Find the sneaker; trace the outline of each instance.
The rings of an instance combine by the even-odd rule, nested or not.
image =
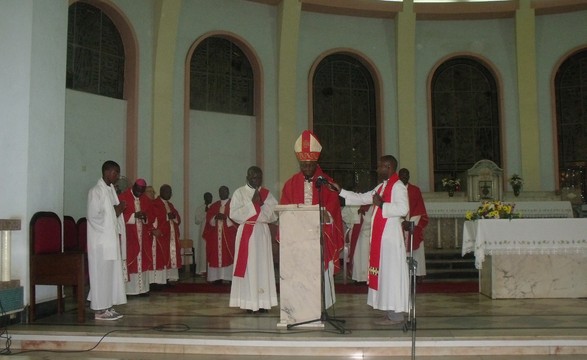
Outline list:
[[[123,317],[123,315],[117,312],[114,308],[112,308],[108,309],[109,312],[119,319]]]
[[[119,315],[116,315],[112,313],[108,310],[105,310],[101,312],[97,312],[95,315],[95,320],[102,320],[111,321],[120,319],[122,316],[118,314]]]

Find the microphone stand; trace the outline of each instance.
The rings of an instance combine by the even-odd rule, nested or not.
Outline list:
[[[414,229],[415,225],[414,221],[409,221],[409,255],[407,259],[410,279],[410,292],[408,295],[408,302],[409,308],[408,319],[403,328],[403,332],[407,332],[411,328],[412,342],[412,346],[411,351],[412,359],[415,359],[415,346],[416,324],[415,306],[416,294],[416,285],[417,283],[416,278],[417,262],[413,256],[413,245]]]
[[[334,318],[329,315],[326,308],[325,289],[325,279],[324,270],[326,266],[324,259],[324,243],[323,226],[324,224],[322,198],[322,185],[327,183],[325,179],[318,179],[315,184],[318,192],[319,198],[318,196],[320,231],[320,261],[321,295],[321,315],[319,318],[315,319],[287,325],[288,330],[296,326],[322,321],[330,324],[338,330],[342,334],[346,334],[346,329],[340,324],[345,322],[345,320]]]

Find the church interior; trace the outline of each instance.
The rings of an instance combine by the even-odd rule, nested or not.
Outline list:
[[[114,359],[347,359],[410,358],[447,360],[580,359],[587,357],[587,257],[587,199],[587,2],[583,0],[31,0],[0,3],[0,127],[0,164],[4,170],[0,184],[0,354],[23,359],[101,358]],[[344,188],[362,192],[375,187],[377,160],[390,153],[410,172],[410,183],[421,189],[430,222],[424,231],[427,274],[418,284],[414,305],[416,321],[406,328],[374,326],[375,312],[366,304],[366,291],[342,274],[334,278],[340,292],[332,312],[345,321],[343,333],[331,326],[281,329],[279,306],[264,314],[251,314],[228,307],[228,294],[185,267],[176,286],[152,290],[149,296],[131,296],[120,309],[126,317],[106,325],[95,321],[88,306],[80,316],[81,295],[69,286],[85,279],[72,276],[65,292],[64,313],[58,313],[58,287],[34,284],[33,277],[45,271],[32,266],[32,218],[42,211],[81,222],[87,216],[88,191],[97,181],[103,161],[114,160],[121,166],[119,187],[128,187],[141,177],[159,193],[163,184],[174,188],[171,200],[181,216],[181,239],[197,239],[200,235],[194,217],[206,191],[217,201],[221,185],[233,191],[244,185],[248,167],[255,164],[263,170],[263,183],[278,200],[286,179],[299,170],[293,143],[305,129],[312,130],[321,141],[320,167]],[[500,220],[483,212],[483,203],[513,205]],[[32,304],[37,318],[29,316]]]

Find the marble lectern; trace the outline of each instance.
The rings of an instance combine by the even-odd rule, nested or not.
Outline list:
[[[275,208],[279,215],[280,261],[280,320],[278,327],[310,321],[321,317],[321,278],[323,274],[320,253],[320,219],[318,205],[280,205]],[[302,325],[307,326],[320,327],[324,326],[321,320]]]

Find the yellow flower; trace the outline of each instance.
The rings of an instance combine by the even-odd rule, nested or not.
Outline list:
[[[519,218],[522,216],[518,213],[513,213],[515,205],[501,202],[502,201],[483,201],[476,211],[467,211],[465,215],[465,220],[488,219],[506,219]]]

